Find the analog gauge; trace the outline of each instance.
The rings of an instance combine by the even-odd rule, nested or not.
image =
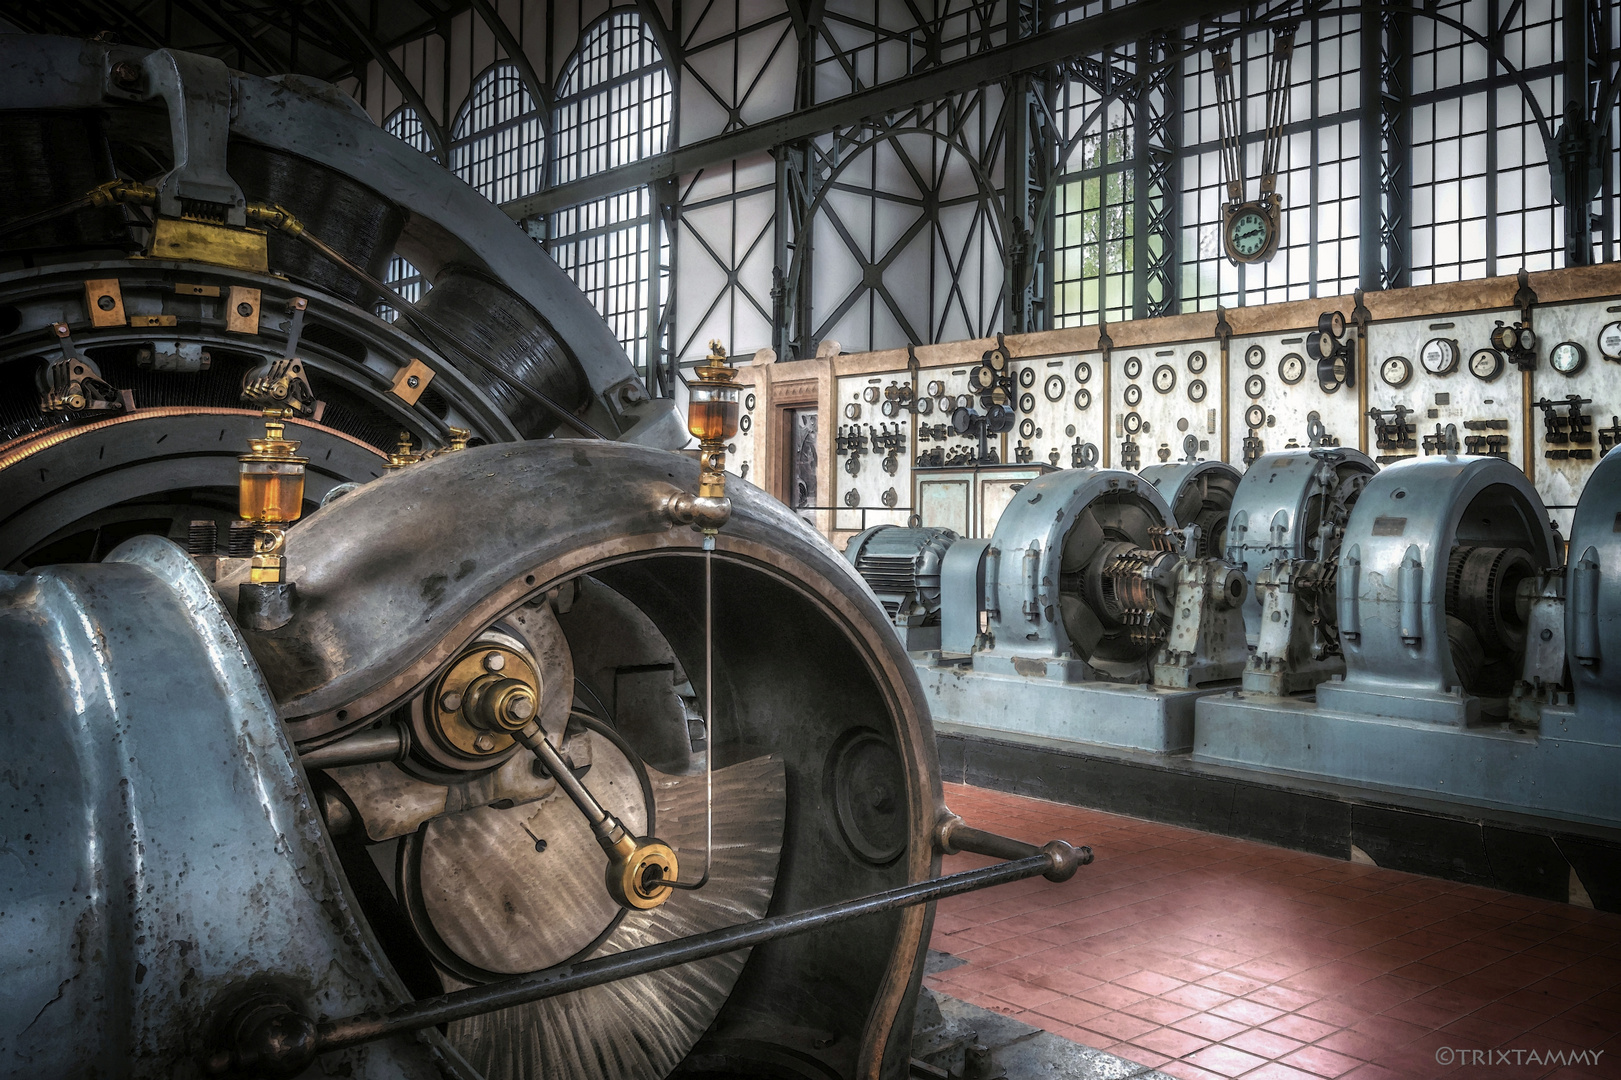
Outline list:
[[[899,407],[897,402],[893,400],[885,400],[880,407],[882,414],[887,418],[893,418],[897,416],[899,411]]]
[[[1034,369],[1030,367],[1025,367],[1018,372],[1018,381],[1021,388],[1027,389],[1033,386],[1036,378],[1036,373]]]
[[[1245,392],[1251,399],[1257,399],[1265,393],[1266,386],[1264,378],[1257,373],[1247,378],[1245,384]]]
[[[1155,371],[1152,378],[1152,384],[1158,393],[1167,394],[1174,389],[1177,379],[1177,374],[1174,368],[1168,364],[1161,364]]]
[[[1528,326],[1521,326],[1518,331],[1518,347],[1524,352],[1534,352],[1537,342],[1537,338],[1533,329]]]
[[[1549,355],[1550,367],[1566,376],[1571,376],[1582,370],[1586,361],[1585,349],[1579,344],[1573,341],[1565,341],[1553,347]]]
[[[1606,360],[1621,361],[1621,321],[1606,324],[1600,331],[1598,337],[1599,350]]]
[[[1392,356],[1382,362],[1380,368],[1380,374],[1383,381],[1392,388],[1400,388],[1406,385],[1411,380],[1414,370],[1411,361],[1401,356]]]
[[[1265,350],[1261,345],[1255,344],[1248,347],[1245,353],[1245,364],[1252,369],[1258,369],[1264,365],[1266,358]]]
[[[927,396],[933,398],[937,398],[943,395],[945,390],[945,385],[943,381],[939,380],[931,380],[926,384]]]
[[[1189,354],[1187,362],[1188,371],[1193,375],[1201,375],[1206,369],[1208,361],[1206,354],[1202,351],[1197,350]]]
[[[967,434],[973,425],[976,416],[969,407],[959,406],[953,411],[950,422],[952,430],[960,435]]]
[[[1339,356],[1326,356],[1317,362],[1317,372],[1320,390],[1325,393],[1334,393],[1347,381],[1348,369],[1345,359]]]
[[[1036,429],[1033,419],[1026,417],[1020,422],[1019,431],[1021,438],[1028,440],[1034,438]]]
[[[1429,374],[1435,376],[1445,376],[1456,370],[1460,359],[1459,347],[1456,342],[1450,339],[1436,338],[1426,342],[1422,348],[1420,358],[1424,370]]]
[[[1047,379],[1044,385],[1044,395],[1049,402],[1059,402],[1065,395],[1065,385],[1062,376],[1057,374],[1052,374]]]
[[[739,419],[739,431],[743,434],[747,434],[751,431],[752,425],[752,417],[746,414]]]
[[[975,404],[974,397],[970,394],[959,394],[956,398],[957,407],[971,410]]]
[[[1083,387],[1077,390],[1074,396],[1074,403],[1076,408],[1082,410],[1088,409],[1091,403],[1092,398],[1089,390]]]
[[[1482,348],[1472,354],[1468,363],[1469,372],[1476,378],[1486,382],[1494,381],[1504,370],[1505,362],[1502,356],[1496,349]]]
[[[952,395],[940,394],[935,401],[935,405],[937,410],[944,415],[951,413],[956,406],[956,398]]]
[[[1123,420],[1123,428],[1126,433],[1130,435],[1135,435],[1143,429],[1143,420],[1137,412],[1133,411],[1127,413]]]
[[[1317,359],[1333,355],[1339,347],[1339,342],[1335,336],[1327,331],[1317,331],[1306,335],[1307,352]]]
[[[1140,377],[1142,369],[1142,362],[1139,357],[1133,356],[1126,359],[1123,370],[1128,379],[1134,380]]]
[[[987,351],[983,358],[986,364],[994,371],[999,373],[1006,369],[1010,357],[1004,348],[998,347]]]
[[[1266,414],[1263,407],[1257,404],[1248,407],[1245,414],[1245,420],[1246,426],[1253,429],[1262,427],[1266,420]]]
[[[1514,327],[1506,326],[1499,321],[1488,337],[1492,347],[1501,351],[1508,351],[1516,348],[1518,343],[1518,330]]]
[[[1329,333],[1335,339],[1343,336],[1346,326],[1346,319],[1342,312],[1334,311],[1325,313],[1319,316],[1318,331]]]
[[[931,414],[933,410],[932,398],[925,397],[918,400],[915,406],[916,413],[920,416],[926,416]]]
[[[879,400],[881,393],[879,387],[873,385],[865,388],[862,393],[863,398],[870,404],[874,404]]]
[[[852,488],[845,493],[844,502],[847,507],[854,507],[858,505],[860,501],[860,497],[858,491]]]
[[[1142,391],[1140,385],[1133,383],[1129,383],[1124,391],[1124,400],[1127,406],[1134,408],[1139,405],[1142,399]]]
[[[1207,394],[1207,387],[1204,381],[1199,379],[1195,379],[1190,381],[1187,388],[1187,393],[1190,400],[1195,403],[1203,402]]]
[[[994,386],[997,381],[997,375],[988,364],[973,368],[971,379],[973,385],[982,390],[986,390]]]
[[[1090,381],[1092,373],[1092,368],[1089,362],[1082,361],[1076,364],[1074,376],[1077,383],[1083,385]]]
[[[1035,399],[1032,393],[1024,393],[1018,400],[1019,411],[1027,414],[1033,412],[1035,407]]]
[[[847,404],[844,411],[847,419],[852,420],[859,420],[862,411],[861,406],[858,402],[852,402]]]
[[[1287,385],[1294,385],[1300,382],[1306,372],[1306,361],[1299,353],[1288,353],[1279,361],[1278,372],[1280,380]]]
[[[756,395],[753,392],[746,395],[744,404],[747,411],[753,411],[757,403]]]

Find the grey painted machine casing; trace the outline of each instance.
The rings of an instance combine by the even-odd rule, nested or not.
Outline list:
[[[1565,611],[1565,633],[1569,677],[1577,705],[1575,728],[1578,737],[1609,744],[1621,744],[1621,447],[1616,447],[1598,463],[1587,482],[1574,515],[1568,550]]]

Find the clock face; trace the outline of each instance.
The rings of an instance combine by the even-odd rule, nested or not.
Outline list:
[[[1278,369],[1279,377],[1285,384],[1293,385],[1301,381],[1306,369],[1305,360],[1299,354],[1291,353],[1286,355],[1280,360]]]
[[[1388,385],[1394,388],[1404,387],[1411,379],[1413,374],[1413,366],[1407,358],[1399,356],[1392,356],[1383,361],[1380,368],[1381,379]]]
[[[1140,357],[1132,356],[1125,361],[1124,368],[1124,373],[1128,379],[1135,379],[1140,376],[1142,368],[1142,363]]]
[[[1265,362],[1266,356],[1264,348],[1258,344],[1250,346],[1245,353],[1245,364],[1252,369],[1259,369]]]
[[[1436,338],[1426,342],[1421,351],[1421,363],[1428,374],[1438,376],[1449,374],[1456,369],[1460,358],[1457,344],[1449,339]]]
[[[1168,364],[1163,364],[1158,367],[1153,374],[1152,383],[1158,393],[1167,394],[1173,390],[1176,384],[1177,374],[1174,368]]]
[[[1494,349],[1486,348],[1475,351],[1470,357],[1468,366],[1471,374],[1480,380],[1489,382],[1497,378],[1505,368],[1503,357]]]
[[[1621,320],[1606,325],[1602,328],[1598,336],[1598,342],[1601,353],[1608,360],[1621,360]]]
[[[1572,341],[1565,341],[1554,347],[1550,354],[1550,365],[1557,371],[1567,376],[1576,374],[1584,367],[1586,359],[1585,351],[1581,345]]]
[[[1230,246],[1239,258],[1248,260],[1258,257],[1268,248],[1271,237],[1272,225],[1271,219],[1256,207],[1244,207],[1230,218],[1227,226]]]
[[[1194,375],[1201,375],[1205,370],[1208,362],[1206,355],[1203,351],[1194,351],[1188,356],[1187,365],[1189,372]],[[1621,343],[1621,323],[1617,323],[1618,337],[1618,343]]]

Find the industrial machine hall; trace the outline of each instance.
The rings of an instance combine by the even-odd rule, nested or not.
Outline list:
[[[1621,0],[0,0],[0,1080],[1621,1080]]]

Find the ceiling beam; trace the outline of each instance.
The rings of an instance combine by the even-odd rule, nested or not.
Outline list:
[[[551,88],[540,79],[521,44],[501,17],[489,0],[471,0],[471,7],[490,29],[510,61],[517,67],[520,77],[538,108],[542,110],[546,118],[545,126],[549,131],[554,101]]]
[[[406,101],[416,113],[429,138],[438,161],[447,168],[451,165],[448,141],[445,130],[434,118],[415,86],[393,59],[388,50],[379,43],[366,27],[360,25],[342,0],[327,0],[326,5],[370,53],[383,72],[397,87]]]
[[[549,189],[502,205],[502,210],[518,220],[573,206],[669,177],[675,177],[867,120],[946,98],[961,91],[997,82],[1013,74],[1040,69],[1070,58],[1122,45],[1168,27],[1180,26],[1238,9],[1235,0],[1146,0],[917,73],[787,115]]]

